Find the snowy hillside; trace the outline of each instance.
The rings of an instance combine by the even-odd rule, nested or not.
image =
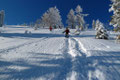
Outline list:
[[[103,40],[95,39],[95,31],[90,30],[81,32],[81,35],[74,35],[73,32],[75,30],[71,31],[71,37],[67,39],[64,36],[64,34],[62,34],[63,30],[55,30],[51,32],[47,29],[42,29],[35,31],[32,28],[20,26],[7,26],[4,28],[0,28],[2,34],[0,34],[0,80],[120,80],[120,44],[117,43],[112,40]],[[25,34],[26,29],[29,34]],[[111,36],[115,36],[113,35],[111,34]]]

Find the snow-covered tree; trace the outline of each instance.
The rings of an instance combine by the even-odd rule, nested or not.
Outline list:
[[[49,17],[51,20],[50,21],[52,26],[56,26],[57,27],[62,26],[62,18],[61,18],[59,10],[55,7],[54,8],[50,8],[49,11],[49,15],[50,13]]]
[[[83,12],[83,10],[80,5],[78,5],[75,10],[77,12],[75,13],[81,14],[79,13]]]
[[[75,13],[73,9],[71,9],[67,16],[67,18],[68,18],[66,22],[67,22],[68,26],[73,29],[75,29],[76,19]]]
[[[75,10],[76,14],[76,25],[78,25],[79,26],[81,30],[85,29],[87,25],[84,19],[85,16],[88,16],[88,14],[82,14],[83,10],[80,5],[78,5]]]
[[[95,29],[96,23],[94,19],[92,22],[92,28]]]
[[[89,25],[90,24],[85,24],[85,28],[83,29],[87,30]]]
[[[42,19],[37,19],[35,23],[34,28],[36,30],[42,26],[40,26],[41,20]]]
[[[61,26],[62,28],[63,23],[62,22],[62,18],[61,18],[59,10],[55,7],[51,7],[51,8],[48,9],[50,10],[46,10],[48,11],[44,13],[41,19],[41,24],[44,26],[49,26],[47,27],[51,26],[54,27],[52,26],[56,27],[54,26],[58,27]]]
[[[104,27],[103,23],[101,23],[98,19],[95,24],[96,24],[95,27],[96,32],[97,30],[96,37],[94,38],[101,39],[108,39],[108,36],[107,31]]]
[[[100,19],[96,20],[95,26],[95,30],[98,30],[104,27],[103,23],[102,23],[98,20]]]
[[[30,22],[29,26],[30,24],[30,27],[34,27],[34,22]]]
[[[70,11],[67,16],[68,20],[67,18],[67,23],[69,27],[73,28],[77,28],[74,26],[78,26],[80,29],[81,30],[86,29],[88,27],[88,23],[87,25],[84,19],[85,16],[88,16],[88,14],[83,14],[83,10],[80,5],[78,5],[75,10],[75,12],[72,8]]]
[[[1,10],[0,13],[0,26],[1,28],[4,24],[4,18],[5,14],[4,10]]]
[[[49,22],[49,15],[46,11],[41,18],[41,23],[40,23],[42,27],[43,25],[43,28],[48,27],[49,27],[50,23]]]
[[[96,34],[96,37],[94,38],[99,39],[108,39],[109,35],[108,37],[107,30],[103,28],[102,28],[98,30]]]
[[[108,10],[111,12],[113,12],[113,16],[112,14],[110,24],[111,25],[115,26],[113,27],[116,28],[120,29],[120,0],[111,0],[112,4],[110,6],[112,7]]]

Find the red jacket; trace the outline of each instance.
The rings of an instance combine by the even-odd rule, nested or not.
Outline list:
[[[52,31],[52,27],[51,26],[49,27],[50,31]]]
[[[69,29],[66,29],[65,32],[67,34],[69,34],[70,30],[69,32]]]

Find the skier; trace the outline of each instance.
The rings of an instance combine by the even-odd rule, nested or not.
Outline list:
[[[52,31],[52,26],[51,27],[50,25],[49,30]]]
[[[66,27],[66,30],[62,33],[65,33],[65,37],[68,38],[69,38],[70,29],[69,31],[68,27]]]

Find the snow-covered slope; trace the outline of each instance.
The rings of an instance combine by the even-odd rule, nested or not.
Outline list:
[[[6,27],[1,29],[2,34],[0,34],[0,80],[120,80],[120,44],[115,43],[113,40],[99,40],[94,38],[95,31],[90,30],[81,32],[81,35],[74,35],[74,30],[71,30],[71,37],[68,39],[65,38],[63,33],[62,35],[63,30],[55,30],[51,32],[47,29],[42,29],[35,31],[32,28],[20,26],[8,26]],[[26,29],[27,31],[28,29],[28,33],[31,32],[31,34],[25,34]]]

